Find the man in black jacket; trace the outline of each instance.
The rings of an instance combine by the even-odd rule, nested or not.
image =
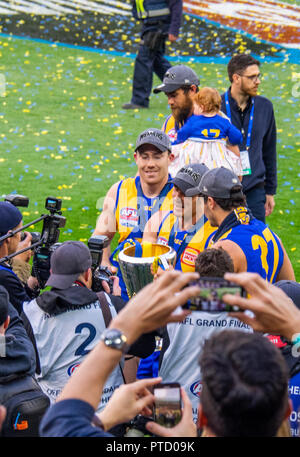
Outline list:
[[[260,62],[249,55],[241,54],[232,57],[228,64],[228,75],[231,85],[227,92],[222,95],[222,111],[230,118],[232,123],[243,133],[243,141],[240,145],[241,157],[244,171],[243,182],[243,190],[246,196],[248,206],[256,218],[265,222],[265,217],[271,214],[275,205],[274,196],[276,192],[277,184],[276,128],[273,105],[267,98],[257,95],[258,88],[261,81]]]
[[[120,297],[101,292],[97,293],[91,290],[92,280],[91,266],[92,262],[90,252],[87,246],[83,243],[75,241],[67,241],[57,248],[51,257],[51,273],[46,286],[51,286],[51,290],[47,290],[36,299],[23,305],[24,313],[23,318],[26,326],[30,325],[34,337],[39,358],[39,367],[37,379],[44,393],[54,402],[71,375],[82,362],[90,351],[99,341],[111,318],[115,317],[126,304]],[[99,411],[103,409],[116,388],[124,383],[123,374],[123,359],[112,373],[105,385],[99,407]],[[155,350],[155,332],[144,335],[128,349],[128,354],[140,357],[147,357]]]
[[[24,301],[31,300],[36,294],[35,289],[37,285],[37,281],[35,277],[30,276],[27,283],[23,284],[13,270],[11,265],[8,260],[7,262],[0,262],[0,283],[8,292],[11,304],[15,307],[19,314],[22,312],[22,306]],[[6,201],[0,202],[0,238],[22,227],[22,213],[14,205]],[[0,257],[1,259],[29,246],[32,238],[29,232],[25,232],[26,238],[21,242],[21,232],[18,233],[3,240],[0,244]],[[27,263],[30,258],[30,250],[17,256],[21,260]]]
[[[15,309],[9,301],[8,292],[0,285],[0,356],[1,360],[0,367],[0,376],[1,380],[12,375],[23,375],[25,374],[34,375],[36,366],[35,363],[35,355],[33,346],[25,330],[23,322]]]
[[[176,41],[178,37],[181,23],[182,11],[182,0],[135,0],[133,10],[135,18],[142,21],[141,38],[138,53],[136,57],[134,71],[133,80],[132,97],[130,102],[123,105],[123,109],[148,108],[154,73],[162,80],[166,71],[172,66],[164,56],[165,50],[165,43],[167,39],[172,42]]]

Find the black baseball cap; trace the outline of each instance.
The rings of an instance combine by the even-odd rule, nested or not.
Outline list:
[[[242,192],[242,185],[237,175],[227,168],[223,167],[219,167],[207,171],[203,176],[200,182],[198,187],[195,189],[191,189],[187,191],[187,196],[193,196],[198,194],[203,195],[209,196],[215,198],[221,198],[226,199],[232,197],[231,191],[235,188],[239,187]]]
[[[170,139],[168,135],[163,132],[163,131],[156,128],[149,128],[141,133],[138,137],[136,144],[135,150],[136,152],[139,148],[139,147],[145,144],[150,144],[154,146],[160,150],[162,152],[166,151],[167,149],[170,153],[172,149],[172,148]]]
[[[79,241],[66,241],[54,251],[51,257],[51,274],[45,286],[51,286],[58,289],[65,289],[71,286],[81,273],[86,271],[92,266],[92,260],[90,252],[87,246],[83,243]]]
[[[200,82],[198,77],[196,73],[190,67],[183,65],[176,65],[167,70],[164,76],[162,84],[154,88],[153,92],[156,93],[162,92],[169,93],[174,91],[184,86],[189,86],[194,85],[198,86]]]
[[[278,287],[285,292],[288,297],[291,298],[294,303],[297,307],[299,310],[300,308],[300,285],[298,282],[291,280],[281,280],[273,284]]]
[[[178,171],[176,176],[170,181],[179,188],[185,196],[187,192],[189,190],[197,189],[202,177],[209,169],[204,163],[200,164],[190,164],[183,167]]]

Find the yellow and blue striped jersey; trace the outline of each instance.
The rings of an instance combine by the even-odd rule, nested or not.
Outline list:
[[[168,212],[162,221],[158,231],[158,243],[166,244],[172,247],[177,252],[177,257],[175,269],[185,272],[191,272],[195,271],[195,262],[198,254],[208,247],[209,242],[216,230],[216,229],[212,227],[207,219],[204,215],[197,221],[195,225],[188,230],[179,230],[178,219],[174,216],[173,212]]]

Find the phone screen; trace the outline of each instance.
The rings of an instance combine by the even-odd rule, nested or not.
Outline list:
[[[190,299],[183,307],[184,309],[188,309],[192,311],[221,312],[227,312],[240,311],[239,307],[227,305],[223,300],[223,296],[226,294],[231,294],[238,295],[245,298],[247,295],[245,290],[240,286],[234,283],[227,281],[222,278],[218,278],[202,277],[192,285],[198,285],[201,289],[199,295]]]
[[[169,383],[167,384],[160,384],[155,386],[154,391],[155,400],[154,415],[154,419],[158,424],[169,428],[174,426],[180,422],[181,418],[181,399],[180,384],[176,383]]]

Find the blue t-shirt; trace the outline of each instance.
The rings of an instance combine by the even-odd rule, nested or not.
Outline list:
[[[236,145],[241,143],[243,139],[242,133],[227,119],[217,114],[215,116],[209,117],[202,115],[192,115],[187,121],[179,130],[177,133],[177,139],[174,144],[182,143],[188,139],[216,140],[219,141],[224,140],[228,137],[229,142],[233,145]]]

